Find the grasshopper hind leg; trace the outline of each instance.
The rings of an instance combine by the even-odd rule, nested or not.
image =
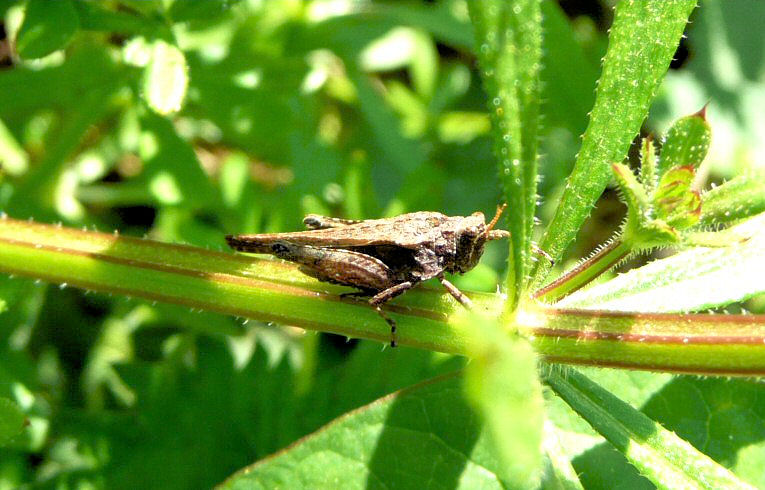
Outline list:
[[[394,272],[378,258],[355,251],[302,245],[286,242],[278,242],[271,245],[271,253],[280,258],[299,264],[299,269],[305,274],[326,282],[351,286],[362,290],[358,294],[367,296],[371,292],[377,292],[368,302],[388,324],[391,328],[391,346],[396,347],[396,323],[382,311],[381,305],[411,288],[414,284],[409,281],[397,283]]]
[[[373,307],[378,314],[386,321],[390,327],[390,344],[391,348],[397,347],[397,325],[394,320],[387,315],[381,308],[379,305],[373,306]]]

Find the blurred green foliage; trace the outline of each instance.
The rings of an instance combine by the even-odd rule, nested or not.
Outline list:
[[[5,34],[0,51],[0,208],[12,216],[222,249],[224,233],[297,230],[304,213],[316,213],[353,218],[383,217],[427,208],[449,214],[492,213],[500,196],[485,100],[472,51],[473,41],[466,5],[463,1],[409,2],[257,0],[149,1],[28,0],[2,2]],[[27,280],[0,278],[0,298],[9,307],[0,317],[0,400],[12,399],[26,415],[27,428],[0,451],[0,487],[208,488],[238,469],[281,448],[344,413],[392,391],[461,367],[464,360],[405,348],[381,353],[377,344],[311,334],[186,309],[47,286]],[[709,2],[699,12],[684,46],[691,55],[670,75],[646,129],[660,128],[711,100],[711,125],[724,140],[711,142],[713,180],[763,161],[761,125],[757,118],[765,97],[760,3],[741,1]],[[569,171],[592,103],[611,10],[594,1],[565,13],[555,2],[543,2],[544,52],[539,218],[548,221]],[[454,281],[466,289],[494,291],[507,252],[496,245],[473,272]],[[576,468],[595,489],[606,479],[601,447],[583,444],[578,438]],[[571,253],[578,257],[617,228],[621,217],[605,200],[590,222],[595,231]],[[682,433],[684,421],[658,401],[702,382],[691,380],[670,382],[647,406]],[[751,473],[721,431],[698,442],[715,447],[713,456]],[[646,483],[624,462],[625,485]],[[763,445],[761,424],[750,435],[752,445]],[[750,398],[729,410],[745,416]]]

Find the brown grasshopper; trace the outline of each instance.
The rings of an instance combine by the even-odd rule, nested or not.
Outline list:
[[[371,296],[369,303],[391,327],[391,346],[396,347],[396,323],[380,309],[383,304],[421,282],[436,277],[455,299],[469,309],[472,305],[469,299],[444,277],[444,272],[463,273],[475,267],[483,253],[485,241],[509,237],[509,231],[493,229],[506,205],[498,207],[493,219],[486,225],[483,213],[477,212],[465,217],[459,216],[450,217],[436,212],[416,212],[385,219],[355,221],[308,214],[303,221],[309,231],[283,233],[225,236],[230,247],[242,252],[270,254],[282,259],[300,264],[300,271],[322,281],[354,287],[362,291],[349,294]]]

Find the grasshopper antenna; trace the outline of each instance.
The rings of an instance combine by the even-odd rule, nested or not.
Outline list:
[[[486,227],[485,235],[486,240],[495,240],[509,237],[511,232],[504,230],[493,230],[501,215],[508,205],[505,203],[500,206],[498,206],[496,214]],[[535,244],[532,244],[532,251],[536,254],[541,256],[549,261],[551,265],[555,265],[555,260],[550,255]]]
[[[506,202],[498,207],[495,215],[488,225],[484,234],[486,240],[495,240],[503,238],[506,238],[510,236],[510,232],[505,230],[493,230],[494,226],[496,225],[504,210],[505,210],[507,206]]]

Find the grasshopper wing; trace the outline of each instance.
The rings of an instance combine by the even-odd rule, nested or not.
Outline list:
[[[315,230],[348,226],[362,222],[364,220],[352,220],[330,217],[314,214],[308,214],[303,221],[304,225],[310,230]]]
[[[324,228],[298,232],[228,236],[226,238],[229,245],[236,250],[252,253],[272,253],[271,245],[277,242],[287,242],[299,245],[308,245],[326,248],[343,248],[385,245],[412,249],[416,249],[433,240],[441,225],[451,219],[441,213],[431,212],[415,212],[387,219],[367,220],[331,228]]]

